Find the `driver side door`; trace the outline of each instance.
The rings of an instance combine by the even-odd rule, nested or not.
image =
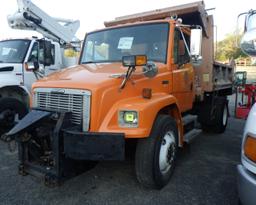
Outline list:
[[[174,37],[174,51],[173,49],[174,56],[174,64],[172,65],[173,69],[173,81],[172,79],[173,84],[172,86],[173,90],[173,94],[178,100],[179,106],[182,112],[188,111],[192,108],[194,99],[194,69],[191,63],[190,62],[190,57],[188,51],[187,51],[185,43],[181,34],[179,30],[175,28]],[[184,34],[185,39],[188,46],[189,48],[190,36],[184,32],[183,34]]]
[[[28,52],[29,54],[27,58],[26,62],[29,63],[39,62],[39,46],[38,42],[33,42],[33,46],[32,44],[30,51]],[[27,70],[25,67],[24,70],[24,84],[27,88],[30,92],[31,91],[32,83],[36,81],[37,80],[35,75],[33,71],[31,70]]]

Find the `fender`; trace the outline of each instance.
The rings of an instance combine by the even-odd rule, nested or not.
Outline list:
[[[12,74],[7,74],[1,73],[0,76],[0,88],[8,86],[20,86],[20,79]]]
[[[177,100],[174,96],[163,93],[156,93],[158,94],[153,94],[151,99],[145,99],[140,96],[123,100],[116,103],[111,108],[101,124],[100,129],[99,127],[99,132],[106,132],[125,133],[125,138],[144,138],[149,136],[155,119],[160,110],[171,105],[175,105],[178,110],[174,115],[177,122],[180,135],[182,135],[183,131],[181,124],[182,122]],[[139,119],[139,126],[136,128],[129,128],[119,127],[118,122],[118,114],[120,110],[134,110],[138,111]]]
[[[17,87],[21,88],[29,97],[31,95],[28,89],[24,86],[20,84],[20,82],[19,78],[11,74],[2,74],[1,72],[0,77],[0,89],[7,87]]]

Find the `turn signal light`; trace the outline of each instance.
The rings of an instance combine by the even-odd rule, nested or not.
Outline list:
[[[145,55],[137,55],[136,58],[136,64],[137,66],[141,66],[146,65],[147,61],[147,56]]]
[[[248,135],[244,144],[244,153],[247,158],[254,162],[256,162],[256,138],[252,137],[253,136]]]

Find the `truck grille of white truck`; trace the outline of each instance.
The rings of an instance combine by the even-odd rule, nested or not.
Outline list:
[[[34,107],[53,110],[62,111],[68,111],[72,113],[72,122],[73,124],[82,125],[83,132],[84,131],[88,131],[89,127],[90,113],[90,100],[91,92],[86,90],[67,89],[57,88],[36,88],[34,91]]]

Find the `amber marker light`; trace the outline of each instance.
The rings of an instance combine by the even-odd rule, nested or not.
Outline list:
[[[247,158],[254,162],[256,162],[256,138],[253,137],[249,134],[248,133],[244,144],[244,153]]]
[[[152,89],[148,88],[143,88],[142,93],[143,98],[147,99],[151,99],[152,95]]]
[[[137,55],[136,58],[136,65],[138,66],[142,66],[147,64],[147,56],[145,55]]]

